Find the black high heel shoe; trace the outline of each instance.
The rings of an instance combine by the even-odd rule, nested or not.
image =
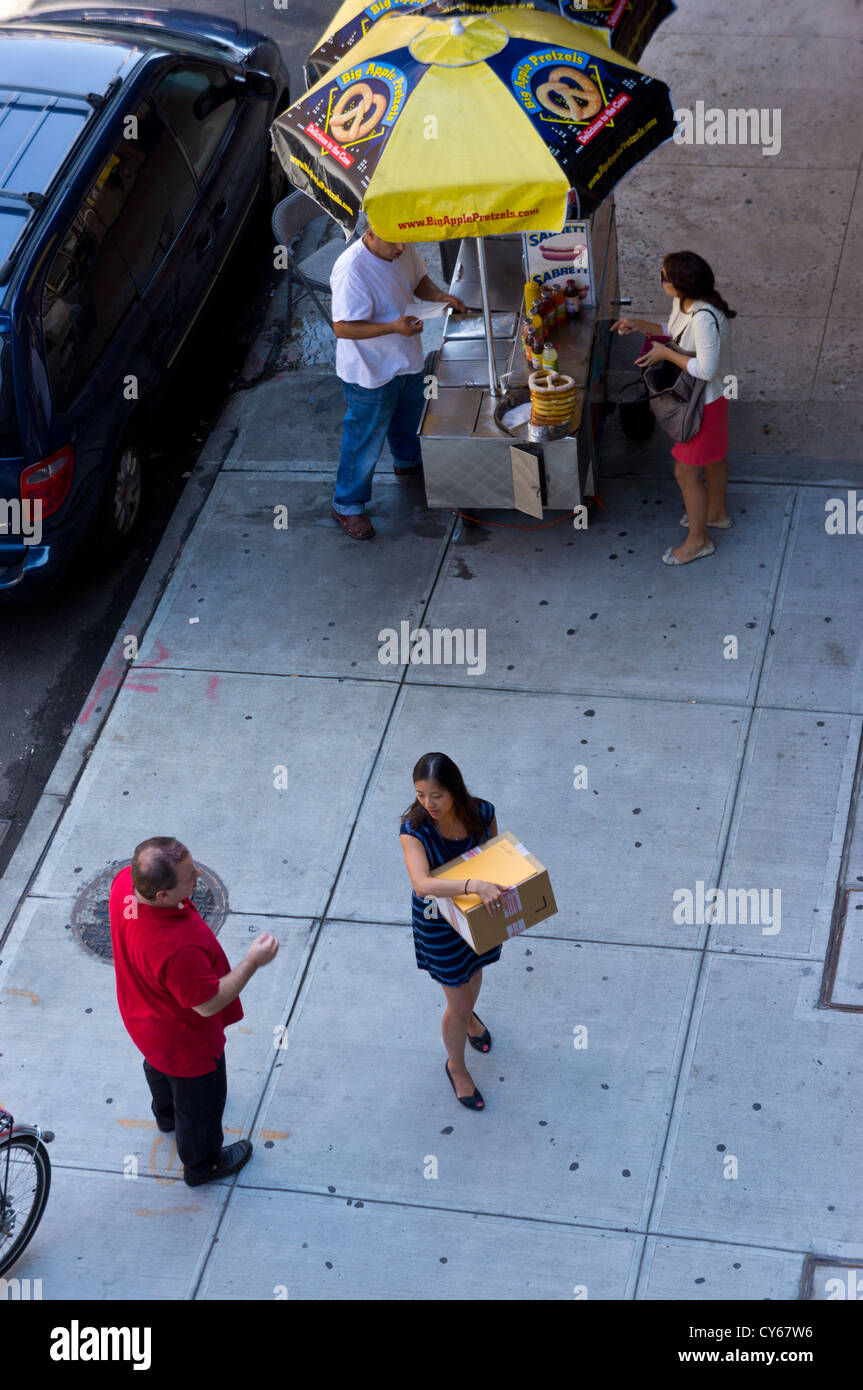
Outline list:
[[[479,1090],[475,1088],[473,1094],[468,1097],[458,1097],[455,1083],[449,1071],[447,1058],[445,1062],[445,1067],[446,1073],[450,1081],[457,1099],[467,1108],[476,1109],[484,1108],[484,1101]]]
[[[487,1028],[483,1025],[485,1029],[483,1034],[478,1037],[473,1037],[468,1032],[467,1036],[470,1044],[475,1050],[482,1052],[489,1052],[492,1040]],[[473,1016],[482,1024],[482,1020],[474,1012]]]

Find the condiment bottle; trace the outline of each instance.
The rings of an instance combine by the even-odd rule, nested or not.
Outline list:
[[[567,281],[565,289],[565,296],[566,312],[568,317],[573,318],[579,314],[580,310],[580,296],[577,284],[573,279]]]
[[[529,318],[534,311],[534,306],[539,298],[541,293],[540,287],[535,280],[530,280],[524,284],[524,293],[526,314]]]

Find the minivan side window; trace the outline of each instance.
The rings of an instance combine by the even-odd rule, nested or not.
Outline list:
[[[197,200],[197,191],[186,162],[173,137],[149,103],[144,102],[125,121],[131,137],[121,139],[90,190],[87,203],[110,233],[129,269],[140,293],[144,293],[169,251]]]
[[[48,378],[55,405],[61,411],[72,403],[87,380],[91,369],[114,334],[135,297],[135,288],[125,265],[102,224],[91,209],[83,209],[75,218],[49,268],[43,290],[42,318]]]
[[[187,153],[199,183],[203,184],[225,131],[238,107],[227,72],[219,68],[207,66],[176,67],[158,84],[153,95],[155,102]]]

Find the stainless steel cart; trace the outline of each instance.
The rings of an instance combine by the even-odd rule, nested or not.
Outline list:
[[[614,207],[611,197],[583,224],[588,255],[583,278],[590,290],[578,316],[556,327],[550,335],[558,350],[560,372],[573,377],[577,390],[577,408],[567,436],[537,444],[529,439],[527,425],[506,429],[499,419],[524,394],[530,372],[523,353],[521,330],[524,319],[524,287],[527,277],[527,242],[520,234],[484,239],[485,257],[495,368],[506,394],[495,396],[490,385],[486,331],[483,313],[477,240],[463,239],[449,291],[466,302],[468,314],[447,314],[442,343],[430,364],[429,395],[420,425],[427,502],[431,506],[464,510],[513,508],[541,518],[545,510],[570,510],[597,493],[598,451],[605,399],[611,324],[619,298]]]

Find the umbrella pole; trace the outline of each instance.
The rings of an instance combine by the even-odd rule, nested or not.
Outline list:
[[[482,306],[488,359],[489,383],[490,394],[494,397],[500,397],[503,393],[496,376],[493,333],[489,302],[484,240],[480,236],[477,240],[477,253],[479,273],[481,288]]]

